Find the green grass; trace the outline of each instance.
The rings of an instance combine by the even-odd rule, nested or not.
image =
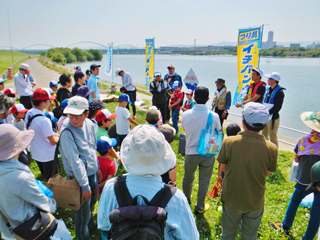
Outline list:
[[[271,174],[267,180],[265,196],[265,209],[262,221],[259,230],[259,235],[258,239],[275,240],[288,239],[281,231],[275,231],[269,226],[269,222],[277,222],[282,221],[285,213],[288,202],[294,189],[294,183],[288,182],[292,162],[294,158],[294,153],[287,151],[279,151],[278,164],[278,168],[276,172]],[[201,239],[220,239],[222,230],[221,225],[221,205],[220,198],[207,198],[206,202],[210,204],[211,210],[202,215],[194,216],[197,224]],[[309,220],[305,217],[305,213],[310,212],[310,209],[300,207],[297,212],[292,231],[292,236],[290,239],[300,239],[306,229]],[[182,181],[184,173],[184,156],[178,153],[179,136],[175,136],[172,145],[171,145],[177,157],[177,180],[176,184],[182,190]],[[74,232],[73,220],[74,216],[73,211],[61,209],[54,214],[60,219],[62,218],[66,223],[74,238],[75,237]],[[196,203],[196,199],[198,187],[198,170],[194,182],[194,186],[192,194],[191,207],[193,211]],[[210,192],[216,181],[218,164],[216,161],[210,185],[208,192]],[[138,123],[142,124],[145,123],[145,111],[137,110]],[[42,177],[34,161],[31,166],[31,167],[37,178]],[[118,104],[117,102],[111,102],[107,104],[106,108],[113,112]],[[100,234],[97,229],[91,239],[100,239]],[[117,175],[124,173],[126,171],[120,166]],[[98,203],[94,214],[96,216]],[[241,239],[240,234],[239,234],[236,239]],[[184,132],[182,128],[179,132]]]
[[[49,68],[50,69],[55,71],[61,74],[71,74],[69,75],[73,76],[73,71],[71,71],[63,66],[56,63],[52,61],[44,56],[40,56],[39,58],[38,56],[38,61],[43,65]]]
[[[22,59],[27,58],[32,55],[24,53],[17,52],[13,52],[11,56],[11,51],[0,51],[0,75],[6,70],[14,63]],[[17,73],[18,69],[18,67],[15,67],[14,70],[14,74]],[[13,55],[13,59],[12,57]]]

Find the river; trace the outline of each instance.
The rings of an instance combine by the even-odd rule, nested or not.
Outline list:
[[[260,67],[266,75],[274,71],[280,73],[281,77],[280,85],[286,88],[284,103],[280,113],[280,125],[308,132],[309,130],[300,119],[300,114],[305,111],[320,111],[319,96],[320,84],[319,86],[320,76],[320,58],[291,58],[269,57],[262,57],[260,60]],[[193,69],[199,81],[199,85],[203,85],[209,88],[210,92],[210,104],[212,101],[215,89],[215,80],[218,78],[225,78],[227,87],[234,93],[236,89],[238,79],[237,68],[237,57],[225,55],[215,56],[165,55],[155,55],[155,70],[160,70],[164,76],[167,72],[166,67],[170,64],[174,65],[177,73],[181,75],[183,80],[190,68]],[[145,55],[114,55],[113,59],[114,65],[114,72],[118,67],[132,74],[134,82],[141,85],[145,83],[144,77],[145,59]],[[106,55],[104,55],[103,61],[94,63],[103,65],[100,69],[100,78],[112,81],[112,77],[105,75],[106,63]],[[67,67],[81,66],[83,71],[89,68],[93,62],[85,62],[77,64],[68,64]],[[279,133],[285,135],[296,138],[301,137],[301,134],[294,133],[280,128]],[[241,114],[242,110],[232,106],[230,112]],[[230,115],[229,119],[241,122],[239,117]],[[115,83],[121,83],[120,77],[114,77]],[[264,77],[261,79],[266,82],[268,78]]]

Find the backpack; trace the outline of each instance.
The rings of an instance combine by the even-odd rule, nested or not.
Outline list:
[[[134,198],[132,198],[126,185],[126,176],[118,176],[114,182],[114,190],[120,208],[114,210],[109,214],[109,218],[112,225],[108,238],[110,240],[123,240],[127,239],[130,240],[137,239],[141,240],[145,239],[152,240],[164,240],[164,230],[167,217],[167,213],[164,209],[171,198],[176,193],[177,188],[170,185],[165,184],[163,188],[159,191],[158,191],[150,202],[145,197],[138,195]],[[147,205],[137,205],[137,196],[141,196]]]

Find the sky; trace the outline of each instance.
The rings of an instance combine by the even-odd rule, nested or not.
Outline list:
[[[115,46],[127,44],[142,48],[145,46],[145,38],[155,38],[155,47],[174,45],[193,45],[196,38],[196,45],[208,45],[223,42],[236,42],[239,28],[252,27],[265,24],[263,41],[267,41],[267,31],[274,31],[274,41],[283,42],[320,41],[320,0],[303,1],[299,0],[271,0],[267,1],[245,0],[140,0],[55,0],[51,1],[39,0],[1,0],[0,7],[0,27],[1,33],[0,46],[10,46],[8,19],[9,14],[12,46],[20,49],[35,44],[46,44],[58,47],[65,47],[75,43],[84,41],[97,42],[104,45],[112,41]],[[84,48],[94,46],[93,44],[77,44],[69,46]],[[41,48],[41,45],[33,48]]]

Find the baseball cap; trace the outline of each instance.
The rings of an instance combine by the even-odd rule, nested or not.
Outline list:
[[[9,88],[5,90],[4,93],[6,95],[13,94],[11,95],[16,95],[17,94],[14,89],[10,88]]]
[[[77,82],[78,79],[84,77],[84,73],[80,71],[76,71],[74,74],[74,80]]]
[[[124,70],[122,70],[119,68],[118,68],[115,73],[117,77],[118,75],[119,77],[119,73],[122,71]]]
[[[269,118],[269,113],[268,108],[264,105],[259,103],[253,102],[248,102],[244,107],[243,113],[243,117],[245,121],[248,125],[252,127],[256,127],[255,124],[261,124],[265,125],[268,122]]]
[[[53,80],[52,82],[51,80],[49,84],[50,88],[58,85],[58,82],[57,82]]]
[[[53,112],[46,112],[44,115],[48,118],[49,118],[52,123],[55,123],[59,120],[54,116]]]
[[[28,111],[29,110],[25,108],[23,104],[16,104],[12,106],[11,109],[11,113],[24,113]]]
[[[87,85],[83,85],[79,87],[77,91],[78,91],[77,96],[86,97],[90,94],[89,93],[93,92],[92,89],[91,91]]]
[[[179,81],[174,81],[174,83],[172,87],[173,89],[177,88],[181,86],[181,82]]]
[[[69,100],[70,99],[65,99],[61,102],[60,106],[61,110],[63,110],[67,107]]]
[[[30,72],[30,68],[28,64],[23,63],[21,64],[20,65],[20,69],[27,70],[25,71]]]
[[[310,174],[311,183],[309,185],[306,189],[306,191],[310,190],[310,189],[314,188],[314,184],[318,182],[320,182],[320,162],[318,162],[314,164],[311,169]]]
[[[51,96],[51,95],[48,89],[46,88],[38,88],[34,91],[32,99],[35,100],[55,100],[56,98],[55,96]]]
[[[224,86],[225,84],[225,80],[220,78],[219,78],[214,82],[217,84]]]
[[[161,72],[159,71],[155,71],[154,76],[161,76]]]
[[[279,73],[275,72],[270,73],[272,74],[266,75],[268,78],[268,79],[272,79],[276,81],[280,81],[281,77]]]
[[[75,96],[71,98],[70,98],[67,106],[64,110],[63,113],[66,114],[81,115],[85,110],[89,110],[89,104],[87,100],[87,99],[84,98],[79,96]]]
[[[105,107],[108,104],[104,103],[98,99],[96,98],[92,98],[94,99],[90,99],[89,102],[89,109],[93,111],[100,110],[100,109]]]
[[[128,95],[124,93],[120,95],[119,98],[119,102],[124,101],[129,102],[127,103],[132,104],[130,100]]]
[[[175,67],[171,64],[166,67],[168,68],[173,68]]]
[[[155,107],[150,107],[147,112],[146,114],[146,118],[147,122],[153,122],[151,121],[157,122],[159,118],[159,114],[157,108]]]
[[[104,153],[108,151],[109,149],[117,144],[117,140],[114,138],[110,138],[106,136],[102,136],[98,139],[97,140],[97,151],[100,153]]]
[[[81,67],[80,66],[76,66],[75,68],[77,71],[81,70]]]
[[[101,65],[93,64],[90,66],[90,70],[93,70],[98,67],[101,67]]]
[[[259,72],[259,74],[261,77],[262,79],[263,75],[264,75],[262,70],[258,68],[252,68],[252,70],[256,71],[258,74]]]
[[[193,91],[191,89],[187,89],[185,93],[185,94],[189,95],[193,95]]]
[[[104,120],[109,120],[113,119],[118,115],[116,114],[111,114],[111,113],[108,109],[105,109],[98,111],[96,115],[96,121],[99,122],[103,121]]]

